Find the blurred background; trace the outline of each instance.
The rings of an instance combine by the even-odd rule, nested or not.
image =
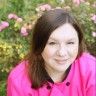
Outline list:
[[[29,49],[30,42],[30,38],[32,35],[32,31],[31,31],[36,21],[41,15],[43,12],[56,8],[62,8],[71,12],[74,14],[80,23],[84,31],[84,35],[88,50],[89,50],[92,55],[96,56],[96,0],[0,0],[0,96],[6,96],[6,85],[7,77],[9,73],[16,64],[18,64],[19,61],[23,59],[26,54],[28,53]]]

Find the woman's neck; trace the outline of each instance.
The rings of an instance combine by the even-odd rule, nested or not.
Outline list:
[[[66,79],[67,75],[68,75],[71,68],[71,64],[66,70],[62,72],[63,71],[59,72],[50,68],[47,68],[46,70],[48,74],[53,81],[57,83],[61,82]]]
[[[63,81],[65,76],[66,76],[66,72],[60,72],[53,70],[49,69],[47,70],[46,70],[48,74],[53,81],[57,83],[60,82],[62,82]]]

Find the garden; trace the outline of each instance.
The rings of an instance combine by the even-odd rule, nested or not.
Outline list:
[[[72,12],[76,17],[80,23],[84,32],[84,36],[88,51],[93,55],[96,56],[96,0],[0,0],[0,96],[6,96],[6,92],[7,78],[10,71],[26,56],[29,51],[30,47],[30,38],[32,35],[32,28],[33,28],[36,21],[41,15],[44,12],[49,10],[53,10],[56,8],[62,8],[65,10]]]

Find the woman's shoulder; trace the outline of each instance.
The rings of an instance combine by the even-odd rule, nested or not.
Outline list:
[[[84,52],[77,60],[77,64],[78,62],[77,66],[79,66],[80,70],[82,70],[83,73],[94,72],[95,72],[96,64],[96,57],[90,54],[91,53]]]
[[[88,52],[84,52],[83,54],[82,52],[81,58],[84,58],[90,60],[96,60],[96,57],[91,54]]]
[[[95,64],[96,62],[96,57],[87,52],[86,52],[82,53],[82,54],[79,58],[80,61],[86,63],[91,64]]]
[[[13,68],[9,74],[9,77],[14,78],[14,79],[19,77],[25,74],[27,69],[28,62],[26,61],[22,61],[18,63],[17,66]]]

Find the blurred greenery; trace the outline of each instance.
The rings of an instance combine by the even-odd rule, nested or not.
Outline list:
[[[31,35],[31,30],[34,25],[34,23],[38,17],[42,12],[40,11],[36,11],[36,7],[37,8],[43,4],[48,4],[53,8],[60,7],[66,9],[64,10],[69,10],[73,12],[74,16],[76,16],[80,22],[83,28],[84,32],[84,38],[85,36],[87,46],[90,53],[96,56],[96,37],[92,35],[92,32],[96,32],[96,20],[94,24],[94,21],[90,18],[94,15],[96,15],[96,7],[93,7],[94,2],[96,5],[96,1],[94,0],[86,0],[86,2],[82,3],[79,5],[73,3],[72,0],[0,0],[0,24],[2,21],[6,21],[9,23],[9,27],[6,28],[0,32],[0,96],[6,96],[6,82],[8,74],[13,67],[21,60],[22,60],[29,50],[30,40]],[[21,22],[19,22],[14,19],[9,19],[8,16],[11,13],[13,13],[16,14],[20,19],[21,17],[23,21]],[[21,34],[21,29],[23,25],[26,29],[27,27],[28,35],[25,36]],[[29,24],[32,27],[30,28],[29,29]]]

